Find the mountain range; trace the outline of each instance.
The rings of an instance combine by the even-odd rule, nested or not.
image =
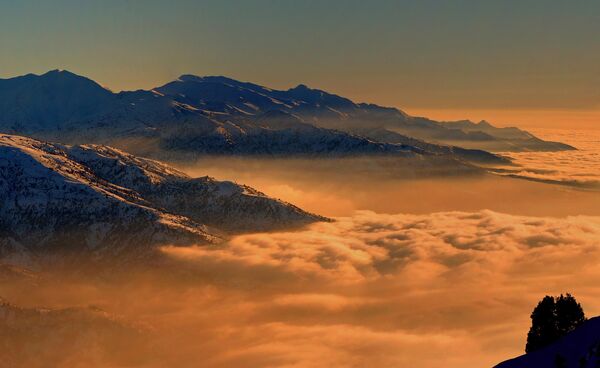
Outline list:
[[[466,161],[507,164],[506,158],[484,151],[564,150],[573,148],[561,143],[544,141],[516,128],[496,128],[486,122],[474,123],[466,121],[444,123],[409,115],[398,109],[354,102],[349,99],[302,85],[286,90],[277,90],[224,77],[202,77],[183,75],[176,80],[150,90],[127,91],[115,93],[87,78],[66,71],[54,70],[41,75],[30,74],[8,79],[0,79],[0,132],[74,144],[94,143],[107,144],[141,155],[161,158],[196,157],[200,155],[305,155],[323,157],[358,155],[410,156],[415,153],[425,155],[447,155]]]
[[[62,251],[73,253],[86,253],[99,258],[109,254],[143,255],[156,244],[214,244],[233,233],[264,231],[295,227],[327,219],[306,212],[288,203],[269,197],[250,187],[207,177],[193,178],[159,162],[134,156],[110,147],[98,145],[81,145],[73,146],[48,143],[20,136],[0,134],[0,258],[20,264],[35,263],[40,256],[46,259],[58,258]]]
[[[446,145],[460,144],[472,148],[496,151],[551,150],[573,149],[569,146],[554,142],[545,142],[529,133],[513,127],[505,128],[497,128],[484,121],[477,123],[466,120],[451,122],[439,122],[421,117],[414,117],[398,109],[363,103],[356,103],[346,98],[317,89],[313,89],[301,84],[285,91],[275,90],[251,83],[240,82],[227,77],[199,77],[191,75],[183,75],[177,80],[155,89],[157,91],[182,103],[226,116],[233,120],[244,118],[251,119],[258,116],[262,123],[271,127],[276,127],[281,119],[278,115],[265,117],[261,115],[270,111],[280,111],[296,116],[304,122],[320,127],[336,129],[370,138],[386,143],[406,143],[408,137],[413,138],[412,143],[418,145],[417,140],[423,140]],[[371,134],[372,131],[378,132],[376,136]],[[385,130],[390,136],[382,135]]]

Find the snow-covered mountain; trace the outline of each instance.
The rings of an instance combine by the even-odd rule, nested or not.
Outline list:
[[[79,76],[69,72],[55,70],[40,76],[32,74],[9,79],[0,79],[0,126],[5,129],[9,127],[16,131],[24,133],[31,132],[61,130],[66,128],[65,123],[69,121],[84,121],[96,115],[101,108],[113,99],[113,93],[87,78]]]
[[[325,219],[284,202],[270,198],[252,188],[228,182],[220,182],[208,177],[193,178],[155,161],[136,157],[109,147],[93,145],[71,146],[48,143],[15,135],[0,135],[0,257],[20,263],[35,261],[35,257],[42,255],[52,256],[62,250],[88,252],[99,257],[109,254],[144,253],[151,245],[166,244],[214,243],[220,240],[213,232],[223,235],[228,232],[259,231],[298,226]]]
[[[176,214],[185,216],[193,221],[233,233],[252,231],[265,231],[301,225],[316,221],[324,220],[324,218],[306,212],[288,203],[273,199],[250,187],[227,181],[218,181],[211,177],[191,178],[185,174],[157,161],[134,156],[114,148],[98,145],[81,145],[64,148],[68,157],[88,168],[95,176],[113,184],[133,191],[157,207]]]
[[[204,110],[216,112],[231,119],[240,118],[251,119],[273,110],[286,112],[297,116],[307,123],[317,126],[345,131],[349,133],[363,135],[365,131],[384,130],[410,137],[440,144],[465,146],[466,148],[500,151],[545,150],[558,150],[573,149],[573,147],[555,142],[547,142],[517,128],[497,128],[486,122],[474,123],[466,120],[454,122],[439,122],[420,117],[413,117],[398,109],[383,107],[374,104],[356,103],[346,98],[320,90],[301,85],[284,91],[271,89],[251,83],[240,82],[226,77],[200,77],[185,75],[176,80],[154,90],[169,96],[182,103]],[[386,136],[378,135],[383,143],[393,143],[394,139],[386,140]],[[277,124],[278,118],[274,117],[273,125]]]
[[[444,145],[431,143],[394,132],[390,130],[382,128],[376,128],[374,129],[356,129],[356,132],[371,139],[382,142],[405,145],[418,148],[424,151],[441,155],[452,155],[460,158],[466,161],[471,162],[487,164],[502,164],[502,157],[486,151],[478,149],[466,149],[462,147],[449,145]],[[504,163],[510,163],[510,160],[506,159]]]
[[[138,153],[161,156],[212,154],[279,155],[305,155],[410,154],[413,148],[399,145],[377,143],[365,138],[342,132],[316,127],[294,118],[286,126],[268,127],[243,119],[228,119],[216,109],[208,110],[179,101],[156,90],[112,93],[89,79],[64,71],[52,71],[40,76],[30,75],[0,81],[0,131],[69,143],[104,143],[128,148]],[[264,119],[272,115],[265,113]]]
[[[310,155],[323,157],[373,154],[398,155],[421,153],[453,155],[462,160],[474,158],[501,163],[505,161],[501,157],[477,151],[468,151],[466,155],[458,155],[456,150],[439,150],[429,153],[422,148],[398,143],[393,140],[379,141],[372,136],[362,136],[365,130],[376,122],[411,118],[399,110],[364,104],[357,104],[347,99],[303,86],[284,91],[273,90],[253,84],[240,82],[224,77],[199,77],[184,75],[177,80],[150,91],[141,90],[128,92],[113,93],[91,80],[66,71],[56,70],[39,76],[30,74],[25,76],[0,80],[0,132],[25,135],[37,138],[74,144],[99,143],[124,148],[137,154],[162,158],[196,156],[200,154],[273,155]],[[463,130],[443,128],[443,132],[462,135]],[[419,127],[439,127],[439,123],[425,122]]]
[[[592,368],[600,366],[600,317],[595,317],[587,321],[581,326],[554,343],[544,348],[501,363],[495,366],[495,368],[522,368],[545,367],[559,367]]]

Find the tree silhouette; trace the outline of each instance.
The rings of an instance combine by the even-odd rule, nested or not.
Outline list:
[[[553,296],[545,296],[538,304],[533,311],[531,315],[532,325],[528,334],[525,352],[528,353],[548,345],[557,339],[556,304]]]
[[[545,296],[534,309],[531,315],[532,325],[528,333],[525,351],[529,353],[549,345],[581,325],[586,319],[583,310],[581,306],[572,295],[568,294],[564,297],[561,293],[560,297]]]
[[[586,320],[584,312],[581,306],[572,295],[568,294],[565,296],[561,294],[556,300],[557,331],[560,336],[563,336],[572,331],[579,326]]]

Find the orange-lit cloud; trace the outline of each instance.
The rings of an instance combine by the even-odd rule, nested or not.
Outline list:
[[[383,215],[361,211],[352,217],[340,218],[334,223],[316,225],[302,232],[246,235],[234,238],[228,245],[218,248],[165,248],[164,252],[187,265],[186,269],[210,276],[211,282],[243,296],[244,303],[239,306],[227,327],[258,338],[250,346],[234,338],[240,345],[217,360],[227,367],[246,361],[264,362],[267,355],[276,361],[275,365],[300,367],[337,366],[391,366],[437,367],[488,366],[495,362],[520,353],[527,328],[529,311],[539,298],[548,293],[573,292],[580,298],[590,313],[597,313],[600,300],[595,286],[600,276],[600,218],[582,216],[562,218],[519,217],[489,211],[473,212],[450,212],[427,215]]]
[[[600,279],[600,217],[580,216],[557,218],[508,215],[486,210],[474,212],[442,212],[419,215],[402,214],[388,215],[366,211],[294,232],[255,234],[234,237],[229,243],[216,247],[167,247],[161,250],[164,257],[152,265],[129,266],[126,271],[96,278],[81,273],[63,278],[43,277],[24,288],[14,281],[0,284],[3,296],[17,305],[59,307],[94,305],[137,326],[145,326],[144,339],[130,338],[127,345],[107,343],[103,336],[119,336],[123,333],[113,329],[91,330],[96,324],[107,325],[100,320],[91,324],[84,318],[71,319],[64,313],[62,322],[86,332],[77,349],[62,341],[64,330],[55,330],[53,323],[40,324],[32,331],[29,318],[11,326],[26,337],[38,330],[21,349],[35,349],[37,355],[28,355],[29,366],[43,366],[44,346],[62,346],[60,358],[70,366],[193,367],[415,367],[419,368],[489,366],[522,352],[531,310],[542,295],[573,292],[590,316],[600,314],[600,297],[597,286]],[[34,337],[50,328],[56,338],[49,342]],[[7,336],[11,336],[0,327],[0,337]]]
[[[520,166],[510,174],[542,181],[548,181],[585,187],[596,189],[600,189],[600,137],[596,131],[558,130],[545,129],[538,132],[546,139],[557,141],[569,142],[575,146],[577,151],[549,152],[504,153]]]

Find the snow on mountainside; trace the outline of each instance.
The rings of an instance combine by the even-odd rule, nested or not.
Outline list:
[[[473,149],[467,149],[456,146],[441,145],[430,143],[414,138],[409,137],[383,128],[377,128],[375,129],[366,129],[360,131],[361,135],[372,139],[378,141],[396,144],[402,144],[418,148],[424,151],[444,155],[454,155],[467,161],[486,164],[510,164],[510,160],[483,150]]]
[[[231,232],[262,231],[301,225],[316,221],[325,220],[322,217],[310,214],[288,203],[273,199],[250,187],[226,181],[218,181],[209,177],[191,178],[185,174],[156,161],[137,157],[110,147],[95,145],[70,146],[66,150],[68,157],[86,166],[98,177],[114,184],[134,191],[153,204],[170,212],[183,215],[197,222]]]
[[[221,154],[264,155],[322,155],[395,154],[406,155],[412,151],[412,147],[379,143],[347,133],[320,128],[295,120],[284,127],[259,125],[250,120],[226,119],[216,106],[191,106],[184,99],[180,101],[164,94],[160,90],[124,92],[114,94],[88,79],[63,71],[53,71],[40,76],[31,75],[0,81],[0,90],[5,103],[0,106],[0,130],[12,134],[26,134],[32,137],[69,143],[101,143],[125,147],[142,154],[169,157],[176,155]],[[63,96],[70,85],[77,86],[77,93]],[[212,91],[220,99],[227,99],[227,91]],[[30,91],[36,97],[24,99],[20,91]],[[130,146],[132,138],[138,143]],[[263,106],[260,102],[252,100],[255,104]],[[101,96],[91,98],[88,102],[88,96]],[[56,91],[50,86],[57,85]],[[232,109],[240,113],[241,109]]]
[[[290,204],[270,198],[248,187],[207,178],[194,179],[155,161],[139,158],[111,148],[102,146],[65,146],[12,135],[0,135],[0,257],[22,263],[33,262],[37,256],[63,250],[89,252],[99,257],[124,253],[144,253],[151,245],[166,244],[214,243],[220,239],[209,233],[208,225],[227,231],[243,231],[266,230],[296,226],[325,219],[305,212]]]
[[[474,123],[467,121],[443,123],[420,117],[413,117],[398,109],[382,107],[374,104],[356,103],[346,98],[320,90],[301,85],[284,91],[271,89],[250,83],[239,82],[225,77],[199,77],[184,75],[177,80],[155,89],[160,92],[188,105],[225,114],[229,119],[243,118],[247,119],[274,110],[295,114],[306,122],[321,127],[337,129],[351,133],[362,134],[366,130],[385,129],[414,138],[451,145],[464,144],[469,148],[490,149],[499,151],[552,150],[574,149],[573,147],[555,142],[545,142],[524,131],[514,128],[496,128],[488,123]]]
[[[581,326],[554,343],[544,348],[501,363],[495,366],[495,368],[518,368],[551,367],[594,368],[600,366],[600,317],[595,317],[587,321]]]
[[[108,103],[113,97],[113,93],[91,80],[66,71],[54,70],[40,76],[32,74],[9,79],[0,80],[0,126],[24,133],[30,132],[60,130],[64,121],[80,121],[88,119],[96,114],[100,107]]]
[[[63,250],[86,250],[96,255],[143,252],[142,246],[178,240],[182,242],[210,242],[216,240],[203,227],[182,216],[172,215],[154,208],[136,193],[98,178],[85,166],[68,158],[63,147],[16,136],[0,135],[0,191],[2,195],[0,209],[0,256],[22,262],[35,261],[35,256],[48,252]]]
[[[108,144],[129,150],[136,154],[151,155],[159,158],[205,154],[268,155],[310,155],[323,157],[373,154],[404,155],[408,152],[426,153],[421,148],[387,142],[379,142],[370,137],[362,137],[360,129],[384,121],[393,121],[396,125],[407,126],[406,119],[413,119],[399,110],[364,104],[357,104],[348,99],[301,85],[286,91],[280,91],[223,77],[200,77],[184,75],[175,81],[150,91],[137,91],[114,93],[86,78],[64,71],[52,71],[40,76],[30,75],[9,79],[0,79],[0,131],[73,144],[92,143]],[[418,128],[440,130],[440,123],[418,120]],[[442,132],[460,137],[478,135],[460,130],[443,128]],[[475,151],[464,157],[477,157],[479,153]],[[452,154],[447,152],[434,152],[445,155]]]

